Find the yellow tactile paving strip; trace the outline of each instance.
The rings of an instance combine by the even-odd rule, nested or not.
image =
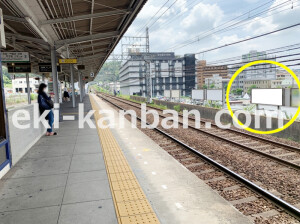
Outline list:
[[[138,182],[125,157],[121,149],[109,128],[98,128],[97,126],[98,133],[102,147],[102,149],[108,177],[112,194],[115,208],[119,224],[156,224],[160,223]],[[99,110],[96,102],[92,95],[90,95],[90,99],[92,106],[95,111],[95,121],[97,122],[101,117],[98,112]]]

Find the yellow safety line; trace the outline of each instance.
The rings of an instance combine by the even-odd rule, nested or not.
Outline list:
[[[101,144],[108,177],[116,212],[119,224],[156,224],[160,223],[136,178],[127,161],[120,147],[109,128],[99,128],[97,124],[97,129]],[[99,113],[98,106],[93,96],[90,95],[90,99],[92,107],[95,112],[94,116],[96,123],[102,117]]]

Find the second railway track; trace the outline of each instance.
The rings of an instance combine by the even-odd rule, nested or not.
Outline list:
[[[300,171],[300,148],[279,142],[276,142],[272,140],[250,134],[238,130],[232,129],[222,129],[217,126],[214,123],[210,122],[212,127],[208,129],[206,128],[195,128],[193,125],[189,124],[189,128],[199,131],[207,135],[236,146],[276,161]],[[105,96],[119,101],[125,103],[138,109],[140,109],[140,104],[106,94]],[[162,110],[158,108],[146,106],[149,108],[159,111],[159,116],[166,118],[168,116],[162,115]],[[209,122],[206,120],[201,120],[202,123]],[[190,120],[194,121],[196,119],[189,117]],[[178,123],[182,124],[181,119]]]

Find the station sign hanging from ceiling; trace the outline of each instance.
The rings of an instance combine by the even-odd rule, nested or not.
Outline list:
[[[30,62],[30,56],[29,52],[1,52],[1,54],[2,62],[6,63],[23,62]]]
[[[85,70],[85,65],[77,65],[77,69],[80,70]]]
[[[40,63],[38,64],[39,68],[39,72],[42,73],[51,73],[52,71],[52,67],[51,63]],[[59,64],[57,67],[57,72],[61,72],[61,67]]]
[[[59,59],[59,64],[77,64],[77,59],[75,58],[68,58],[64,59]]]
[[[7,63],[8,73],[31,73],[31,63]]]

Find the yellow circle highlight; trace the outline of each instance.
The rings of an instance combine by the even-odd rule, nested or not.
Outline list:
[[[250,132],[258,134],[273,134],[282,131],[287,128],[296,120],[300,113],[300,105],[298,108],[295,115],[293,116],[291,120],[282,127],[279,128],[274,130],[266,131],[261,131],[250,128],[246,126],[241,122],[238,119],[234,114],[231,108],[229,101],[229,95],[232,84],[238,75],[245,69],[253,65],[261,63],[266,63],[273,64],[279,66],[284,69],[295,79],[298,86],[300,92],[300,82],[298,78],[291,69],[286,66],[285,65],[275,61],[267,60],[257,60],[259,61],[254,61],[247,64],[246,64],[237,70],[230,80],[226,91],[226,103],[231,116],[235,122],[241,126],[244,129]]]

